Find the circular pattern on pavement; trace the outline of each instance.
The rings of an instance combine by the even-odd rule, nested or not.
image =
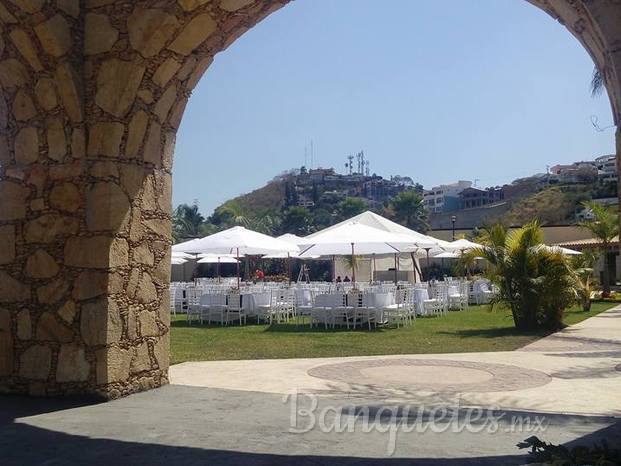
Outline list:
[[[543,372],[505,364],[433,359],[403,359],[385,359],[365,360],[323,365],[310,369],[307,374],[318,378],[351,384],[368,385],[405,390],[417,390],[437,392],[489,392],[522,390],[545,385],[551,381],[551,377]]]

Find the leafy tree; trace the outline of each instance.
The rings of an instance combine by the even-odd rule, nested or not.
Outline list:
[[[359,214],[367,210],[367,204],[363,199],[359,198],[351,197],[347,197],[338,205],[337,210],[339,218],[343,220],[350,218]]]
[[[309,210],[303,207],[299,207],[291,207],[285,211],[280,228],[285,233],[290,233],[301,236],[304,236],[310,233],[313,225],[313,218]]]
[[[197,203],[191,204],[193,205],[183,204],[179,205],[174,211],[172,220],[173,224],[173,235],[176,241],[188,238],[194,238],[200,236],[201,232],[201,228],[205,220],[201,214]]]
[[[326,209],[322,208],[317,208],[312,211],[314,228],[316,230],[321,230],[325,228],[334,224],[336,219],[332,213]]]
[[[427,216],[427,212],[423,204],[423,198],[419,193],[414,190],[408,190],[400,193],[391,200],[390,205],[391,209],[394,213],[394,217],[397,222],[407,227],[415,230],[424,232],[428,230],[429,226]]]
[[[610,297],[609,257],[609,252],[612,242],[619,234],[619,219],[618,215],[606,207],[592,201],[583,203],[583,206],[592,212],[593,218],[579,223],[580,226],[588,229],[601,244],[600,249],[604,257],[603,278],[602,289],[603,287],[602,297]]]
[[[468,251],[465,256],[482,257],[488,261],[488,277],[499,287],[499,294],[494,303],[500,302],[506,304],[511,310],[515,326],[519,329],[532,330],[539,328],[556,329],[562,326],[563,311],[575,301],[574,275],[566,258],[561,252],[546,248],[542,241],[542,232],[538,222],[534,221],[519,229],[511,231],[501,224],[486,228],[480,237],[483,242],[483,247]]]

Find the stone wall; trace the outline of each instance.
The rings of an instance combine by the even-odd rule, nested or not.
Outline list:
[[[169,313],[168,282],[170,266],[171,171],[176,132],[191,92],[216,55],[264,17],[286,4],[286,0],[0,0],[0,323],[0,391],[44,396],[89,395],[111,398],[166,384],[169,359]],[[619,110],[619,39],[621,35],[621,5],[613,0],[532,0],[554,16],[562,19],[605,71],[616,117]]]

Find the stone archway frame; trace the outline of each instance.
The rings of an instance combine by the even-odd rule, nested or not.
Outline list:
[[[168,286],[170,263],[171,172],[176,132],[192,91],[216,55],[261,20],[286,4],[289,0],[56,0],[0,0],[0,165],[0,391],[46,396],[93,395],[107,399],[166,384],[169,359],[169,309]],[[576,36],[605,75],[615,121],[619,121],[621,105],[621,4],[612,0],[528,0],[562,22]]]

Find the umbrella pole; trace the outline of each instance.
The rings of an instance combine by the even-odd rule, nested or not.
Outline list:
[[[395,252],[394,257],[394,282],[396,286],[398,282],[398,268],[397,255]]]
[[[336,280],[335,273],[335,257],[336,256],[332,255],[332,281],[334,284]]]
[[[375,257],[375,253],[373,253],[372,256],[372,267],[370,279],[370,283],[372,283],[374,278],[376,267]]]
[[[236,248],[237,262],[237,288],[240,289],[240,274],[239,255],[239,248]]]
[[[287,273],[289,286],[291,286],[291,275],[290,258],[290,254],[291,253],[287,252]]]
[[[428,279],[429,275],[430,261],[429,253],[430,249],[428,248],[426,248],[426,257],[427,273]]]
[[[351,243],[352,259],[352,281],[354,288],[355,286],[356,281],[355,272],[355,258],[354,243]]]
[[[220,257],[218,257],[217,268],[217,279],[219,285],[221,281],[220,278]]]

